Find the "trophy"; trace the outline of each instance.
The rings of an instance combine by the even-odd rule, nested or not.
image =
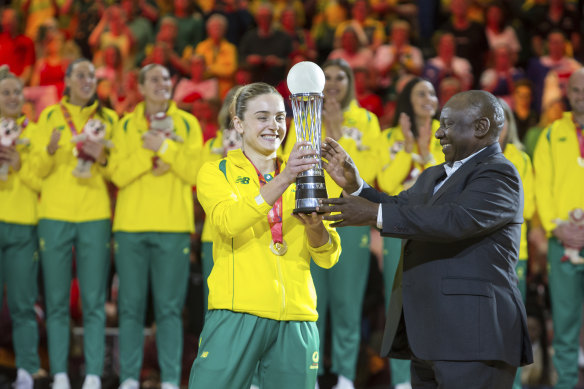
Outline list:
[[[293,66],[287,75],[287,84],[291,93],[290,97],[296,132],[296,142],[305,141],[311,143],[303,148],[309,147],[316,152],[318,159],[314,167],[299,174],[296,179],[296,189],[294,214],[301,213],[309,214],[315,212],[320,200],[328,198],[325,184],[324,173],[321,160],[321,116],[325,78],[324,74],[320,67],[313,62],[303,61]]]

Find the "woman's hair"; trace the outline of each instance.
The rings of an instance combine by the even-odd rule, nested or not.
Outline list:
[[[348,86],[346,95],[343,98],[341,102],[341,109],[344,110],[347,108],[352,100],[355,100],[355,93],[354,74],[352,69],[346,60],[339,58],[337,59],[327,60],[322,66],[323,71],[327,68],[331,66],[336,66],[340,68],[344,72],[348,79]]]
[[[399,117],[401,113],[407,114],[410,119],[411,123],[411,131],[415,139],[417,139],[419,133],[415,117],[414,109],[411,100],[412,93],[413,89],[417,84],[421,82],[425,82],[426,80],[420,77],[415,77],[408,81],[405,85],[402,90],[399,94],[397,100],[395,112],[392,124],[392,127],[395,127],[399,125]]]
[[[247,109],[249,100],[261,95],[270,94],[276,94],[282,98],[279,92],[271,85],[261,82],[258,82],[246,85],[237,90],[232,100],[229,111],[232,116],[236,116],[242,120]]]
[[[219,127],[221,130],[229,128],[232,126],[232,117],[236,115],[231,111],[232,106],[233,106],[232,102],[235,95],[240,88],[241,90],[241,86],[233,86],[227,93],[225,97],[222,105],[219,111],[217,120]]]
[[[146,74],[151,70],[157,67],[161,67],[167,70],[168,72],[168,69],[164,66],[160,64],[154,63],[143,66],[140,70],[138,76],[138,83],[143,86],[146,78]]]
[[[520,150],[524,150],[524,146],[519,139],[517,127],[514,117],[514,115],[509,105],[502,99],[498,97],[497,101],[498,100],[502,107],[504,112],[505,120],[508,124],[508,130],[506,135],[506,139],[504,139],[504,144],[512,144]]]
[[[71,77],[74,67],[78,64],[84,62],[88,62],[93,67],[93,63],[89,60],[83,57],[75,60],[70,63],[67,68],[65,72],[65,78]],[[91,105],[97,101],[97,105],[96,112],[101,117],[103,113],[103,107],[97,95],[97,79],[96,81],[96,90],[86,105],[87,106]],[[69,98],[70,96],[70,90],[67,85],[64,90],[63,95]]]

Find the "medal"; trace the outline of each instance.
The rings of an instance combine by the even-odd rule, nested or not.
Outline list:
[[[270,244],[270,249],[275,255],[280,256],[284,255],[287,251],[287,243],[284,241],[280,242],[276,242],[272,241]]]

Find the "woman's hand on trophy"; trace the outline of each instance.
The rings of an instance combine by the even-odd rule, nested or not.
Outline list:
[[[284,170],[279,174],[286,178],[286,183],[290,184],[295,181],[298,174],[317,166],[318,160],[319,157],[313,147],[312,148],[309,141],[302,141],[300,142],[296,142],[291,152]]]
[[[292,215],[301,222],[305,226],[308,239],[309,243],[311,247],[321,247],[329,241],[329,235],[327,230],[322,222],[325,215],[314,212],[308,214],[299,213]]]
[[[352,159],[344,149],[334,139],[327,137],[324,142],[321,149],[323,161],[323,166],[335,182],[348,193],[353,193],[361,187],[362,183],[358,170]]]

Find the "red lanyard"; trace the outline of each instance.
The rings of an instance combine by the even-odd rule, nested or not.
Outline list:
[[[574,120],[573,119],[574,126],[575,124],[577,138],[578,140],[580,155],[581,158],[584,158],[584,138],[582,126]]]
[[[274,205],[270,210],[267,217],[269,223],[273,243],[283,243],[282,216],[283,213],[282,208],[283,201],[281,195],[277,200]],[[267,181],[261,172],[260,172],[250,159],[250,162],[256,171],[261,187],[267,183]],[[277,167],[275,172],[274,177],[278,175],[280,171],[280,163],[281,162],[277,161]]]
[[[60,101],[59,104],[62,111],[64,117],[73,135],[78,135],[79,133],[76,128],[74,124],[70,113],[66,106],[64,105],[62,101]],[[96,113],[96,109],[94,109],[92,113],[90,115],[87,120],[89,121],[95,114]]]

